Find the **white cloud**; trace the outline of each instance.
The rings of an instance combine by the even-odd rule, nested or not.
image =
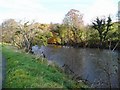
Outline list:
[[[76,0],[58,0],[60,1],[52,0],[0,0],[0,23],[5,19],[13,18],[19,20],[25,19],[26,20],[34,20],[45,23],[55,22],[57,23],[61,22],[65,15],[69,10],[70,9],[74,8],[79,10],[80,12],[84,14],[84,17],[85,23],[90,23],[90,20],[94,19],[96,16],[107,15],[112,14],[112,15],[116,13],[117,11],[117,4],[116,6],[114,2],[113,4],[113,0],[94,0],[93,4],[87,4],[87,0],[86,1]],[[57,3],[59,3],[61,7],[56,6],[55,8],[50,9],[51,7],[49,6],[55,6],[53,5]],[[51,5],[47,6],[48,4],[52,4]],[[47,4],[46,5],[46,6],[43,5]]]
[[[51,18],[48,17],[52,16],[56,16],[46,8],[43,6],[42,5],[39,1],[38,3],[39,0],[0,0],[0,8],[4,9],[2,10],[6,10],[8,11],[0,12],[0,20],[2,20],[1,22],[5,19],[13,18],[16,19],[20,20],[22,19],[31,20],[33,19],[39,21],[38,19],[40,19],[42,21],[47,23],[47,20],[49,23],[50,19],[52,22]]]
[[[37,1],[39,0],[0,0],[0,7],[12,9],[21,10],[22,10],[26,9],[24,10],[28,9],[26,10],[33,9],[39,9],[37,8],[42,9],[46,9],[41,5],[43,4],[39,4],[41,3]]]
[[[117,2],[116,4],[112,1],[114,0],[97,0],[92,4],[94,5],[90,5],[92,6],[88,8],[85,12],[85,18],[86,22],[90,22],[88,23],[92,22],[90,21],[96,18],[98,15],[98,17],[105,16],[106,17],[110,15],[113,17],[115,17],[115,15],[117,12]]]

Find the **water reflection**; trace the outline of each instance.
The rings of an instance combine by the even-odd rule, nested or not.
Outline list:
[[[118,88],[119,84],[118,77],[119,76],[118,71],[118,64],[117,59],[119,58],[120,54],[119,52],[114,52],[107,50],[92,49],[88,48],[73,48],[59,47],[55,47],[51,45],[44,47],[43,45],[41,48],[44,52],[45,56],[50,60],[51,60],[55,61],[58,65],[62,67],[64,64],[69,66],[70,70],[72,70],[75,74],[76,75],[80,76],[84,79],[86,79],[90,82],[92,83],[91,87],[106,88],[110,87],[117,88]]]

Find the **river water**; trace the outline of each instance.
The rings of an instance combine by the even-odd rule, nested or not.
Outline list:
[[[120,53],[116,51],[112,52],[111,50],[102,50],[98,49],[82,48],[63,47],[59,46],[51,45],[47,45],[49,46],[42,46],[41,49],[45,55],[45,57],[49,60],[53,61],[61,67],[66,65],[67,66],[68,66],[71,71],[75,74],[73,75],[79,76],[83,79],[84,79],[91,83],[91,85],[89,86],[96,88],[107,88],[111,87],[114,88],[118,88],[120,84],[119,83],[119,79],[120,73],[119,66],[120,64],[118,58],[120,58]]]

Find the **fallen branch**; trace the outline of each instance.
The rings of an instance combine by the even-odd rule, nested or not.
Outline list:
[[[113,52],[116,48],[118,45],[120,41],[120,39],[116,44],[112,51]]]

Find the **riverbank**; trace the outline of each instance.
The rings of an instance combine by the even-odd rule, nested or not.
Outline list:
[[[78,83],[74,81],[69,78],[68,77],[60,68],[55,65],[48,65],[48,63],[46,59],[42,58],[36,59],[36,57],[34,55],[26,53],[21,50],[19,50],[16,48],[10,45],[2,45],[2,52],[6,59],[6,75],[5,80],[3,86],[3,88],[67,88],[65,89],[74,88],[88,88],[86,87],[88,86],[81,82],[82,83]]]
[[[87,86],[89,82],[90,87],[95,88],[110,88],[112,85],[112,88],[117,88],[119,87],[118,82],[118,68],[118,59],[120,55],[120,53],[116,51],[112,52],[114,51],[104,49],[82,48],[76,48],[64,46],[53,45],[49,45],[47,46],[43,46],[42,45],[41,50],[45,52],[44,53],[47,59],[55,61],[59,66],[63,67],[64,71],[66,71],[66,73],[70,74],[73,79],[77,79],[79,83],[80,80],[81,82],[81,79],[85,80],[85,82],[88,81]],[[108,78],[109,77],[111,78]]]
[[[119,51],[120,49],[120,41],[110,41],[112,42],[108,41],[110,42],[103,42],[101,46],[99,42],[94,42],[90,43],[92,42],[88,42],[74,43],[70,44],[66,43],[62,44],[57,43],[51,44],[53,43],[49,43],[47,44],[56,45],[69,47],[80,48],[94,48],[105,49],[114,50],[112,51],[117,50]]]

